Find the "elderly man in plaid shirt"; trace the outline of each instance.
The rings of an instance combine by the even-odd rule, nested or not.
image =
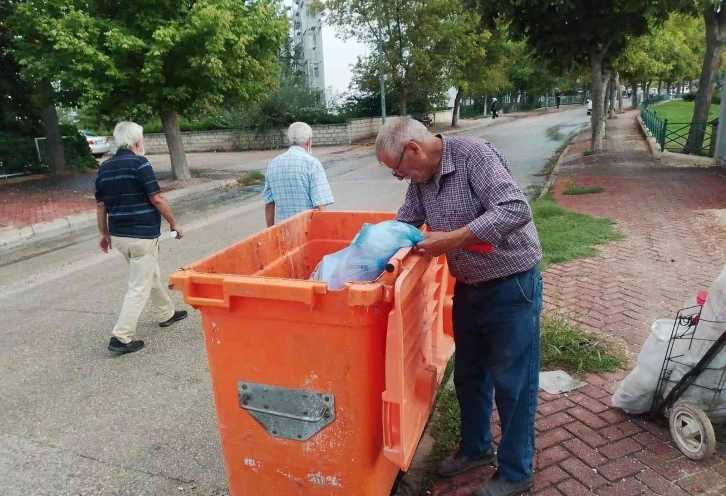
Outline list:
[[[463,137],[434,136],[420,123],[408,117],[388,121],[381,129],[376,140],[376,157],[396,178],[410,182],[404,203],[398,213],[398,220],[417,226],[427,224],[431,231],[417,247],[431,256],[446,254],[451,273],[456,279],[453,313],[453,322],[456,351],[454,381],[461,410],[461,438],[458,452],[445,460],[438,470],[441,477],[451,477],[482,465],[498,462],[498,470],[492,478],[481,485],[475,494],[479,496],[515,496],[533,487],[533,468],[540,346],[539,320],[542,303],[542,280],[538,266],[542,258],[541,247],[527,200],[513,178],[506,159],[486,141]],[[490,425],[494,398],[499,413],[502,435],[497,454],[493,451]],[[483,253],[466,248],[484,242],[494,246],[493,253]]]
[[[266,172],[264,193],[266,222],[269,227],[303,211],[311,209],[321,210],[334,202],[333,196],[323,167],[319,160],[311,155],[313,131],[308,124],[301,122],[295,122],[288,128],[288,139],[291,146],[286,152],[271,161]]]

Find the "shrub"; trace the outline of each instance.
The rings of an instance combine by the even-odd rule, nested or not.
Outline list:
[[[345,123],[347,115],[341,114],[334,114],[330,113],[321,94],[304,84],[298,84],[293,81],[283,80],[281,86],[256,105],[247,109],[235,109],[222,112],[218,121],[223,125],[236,131],[238,141],[240,141],[244,133],[249,130],[256,131],[258,136],[262,136],[267,146],[271,148],[281,147],[285,144],[284,129],[292,123],[298,121],[302,121],[311,125]]]
[[[711,103],[715,105],[720,105],[721,103],[721,95],[717,93],[714,93],[711,99]]]
[[[40,167],[37,157],[34,141],[32,138],[19,137],[6,133],[0,132],[0,174],[6,174],[32,172],[37,171]]]
[[[84,170],[90,168],[98,168],[98,163],[92,155],[86,138],[80,134],[75,126],[65,124],[60,126],[61,135],[63,136],[63,140],[65,151],[67,169],[72,170]]]
[[[695,101],[696,95],[696,93],[685,93],[682,98],[684,100],[682,101],[691,102]]]

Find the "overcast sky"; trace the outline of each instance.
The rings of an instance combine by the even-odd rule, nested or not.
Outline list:
[[[326,87],[332,87],[339,92],[346,92],[350,83],[351,75],[351,66],[356,62],[358,55],[367,55],[367,51],[365,46],[352,39],[345,42],[335,36],[335,27],[324,25],[322,29],[325,73],[325,83]]]

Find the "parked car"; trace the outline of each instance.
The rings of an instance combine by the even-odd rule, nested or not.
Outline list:
[[[89,131],[85,130],[78,131],[85,137],[91,150],[92,155],[97,158],[101,157],[110,151],[110,147],[107,138],[95,134]]]
[[[592,111],[593,103],[591,99],[588,99],[587,102],[587,115],[591,115]]]

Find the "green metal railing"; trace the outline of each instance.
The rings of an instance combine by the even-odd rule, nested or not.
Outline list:
[[[699,131],[703,134],[703,140],[697,154],[712,157],[714,156],[715,137],[717,132],[718,119],[706,122],[670,122],[666,119],[662,119],[657,115],[657,111],[650,108],[653,104],[671,99],[666,95],[650,98],[641,103],[641,120],[660,146],[661,151],[668,151],[676,153],[685,153],[686,149],[691,149],[693,143],[689,136],[692,126],[696,125],[700,127]]]
[[[661,151],[663,151],[665,146],[668,122],[668,119],[660,119],[654,111],[650,110],[645,101],[641,105],[641,118],[645,126],[661,147]]]

